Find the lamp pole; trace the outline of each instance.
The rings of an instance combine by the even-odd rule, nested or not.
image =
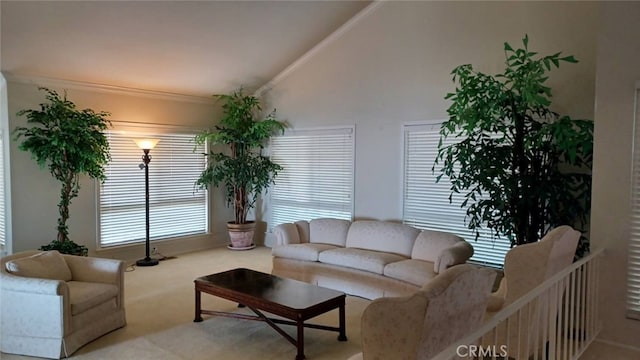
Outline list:
[[[157,144],[158,140],[156,139],[145,139],[143,140],[135,141],[142,150],[143,150],[144,154],[142,157],[145,173],[145,209],[146,227],[145,258],[137,261],[136,266],[154,266],[159,264],[159,260],[150,258],[150,211],[149,182],[149,174],[148,170],[151,157],[149,154],[150,150]]]

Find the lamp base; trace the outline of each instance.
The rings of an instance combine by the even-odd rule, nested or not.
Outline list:
[[[159,260],[157,259],[153,259],[148,257],[137,261],[136,260],[136,265],[139,266],[154,266],[159,264]]]

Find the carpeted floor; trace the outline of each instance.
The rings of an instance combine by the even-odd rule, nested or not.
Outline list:
[[[156,360],[199,359],[233,360],[248,359],[295,359],[296,348],[263,322],[252,321],[204,315],[204,322],[194,324],[194,294],[193,281],[196,277],[238,267],[244,267],[269,273],[271,269],[270,249],[261,247],[248,251],[233,251],[223,248],[183,255],[162,261],[156,267],[138,268],[125,274],[125,296],[128,325],[86,345],[71,356],[75,359],[89,360],[118,359],[152,359]],[[327,360],[346,359],[360,351],[360,316],[369,301],[355,297],[348,297],[346,306],[347,342],[337,342],[337,333],[305,328],[305,352],[307,359]],[[250,312],[245,309],[238,309],[237,304],[205,294],[202,297],[203,308],[212,310]],[[338,310],[316,317],[312,322],[333,326],[338,324]],[[28,357],[5,354],[1,354],[2,360],[28,359]],[[295,338],[295,327],[284,326],[286,330]]]

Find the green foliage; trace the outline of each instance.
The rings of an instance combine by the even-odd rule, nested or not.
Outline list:
[[[471,65],[461,65],[452,71],[456,90],[444,97],[452,102],[448,110],[449,119],[441,126],[439,149],[434,170],[440,163],[438,182],[445,176],[451,180],[451,192],[463,196],[469,229],[477,230],[486,226],[497,236],[506,235],[514,246],[537,241],[551,228],[565,224],[581,227],[586,225],[590,209],[593,132],[593,122],[589,120],[574,120],[567,116],[562,116],[550,110],[552,91],[546,84],[548,71],[562,63],[577,63],[573,56],[560,57],[561,53],[540,57],[528,50],[528,37],[524,36],[523,48],[515,49],[505,42],[506,69],[504,73],[492,76],[475,71]],[[444,140],[451,137],[460,142],[448,146]]]
[[[79,177],[85,174],[92,178],[105,181],[104,167],[110,159],[108,142],[104,132],[110,123],[104,118],[110,113],[104,112],[97,113],[90,109],[78,110],[75,104],[66,98],[66,92],[62,98],[57,92],[46,88],[39,88],[47,93],[46,97],[47,103],[42,103],[39,110],[22,110],[17,113],[18,116],[26,116],[28,125],[32,123],[33,127],[17,127],[14,131],[15,141],[23,139],[19,145],[19,149],[30,152],[33,158],[41,168],[47,167],[54,178],[61,183],[60,201],[58,205],[59,213],[57,242],[62,243],[69,241],[68,230],[66,223],[69,217],[69,207],[71,200],[77,196],[80,188]]]
[[[219,101],[223,101],[223,116],[215,132],[205,131],[195,137],[196,144],[225,145],[227,152],[220,152],[210,151],[207,155],[207,167],[201,174],[195,185],[201,188],[207,188],[211,185],[224,187],[228,204],[233,204],[236,224],[246,224],[248,211],[255,206],[258,196],[272,184],[281,166],[273,162],[267,157],[262,155],[261,151],[268,138],[277,132],[283,132],[285,125],[276,119],[275,110],[268,114],[263,120],[259,120],[257,115],[261,110],[260,102],[256,97],[243,94],[242,88],[229,95],[215,95]]]
[[[88,248],[82,245],[80,245],[70,240],[63,241],[53,240],[52,242],[46,245],[41,246],[39,250],[47,251],[52,250],[56,250],[64,254],[68,254],[82,256],[88,256]]]

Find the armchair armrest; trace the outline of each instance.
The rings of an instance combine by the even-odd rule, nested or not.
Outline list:
[[[363,313],[361,323],[363,359],[384,359],[413,358],[417,356],[418,347],[422,333],[422,328],[427,306],[427,299],[423,296],[418,294],[407,297],[387,298],[378,298],[368,305]]]
[[[0,272],[0,288],[4,291],[11,291],[35,294],[51,295],[62,296],[68,293],[68,288],[65,282],[61,280],[34,278],[25,277],[13,275],[5,272]]]
[[[434,272],[439,274],[448,268],[455,265],[463,264],[473,255],[474,251],[473,247],[469,243],[465,241],[461,241],[443,250],[438,257],[434,264]]]
[[[506,279],[503,277],[500,282],[497,290],[490,295],[489,300],[487,307],[487,312],[497,312],[504,307],[507,291],[506,289],[507,285]]]
[[[125,263],[121,260],[101,258],[76,256],[70,255],[64,255],[65,260],[71,271],[72,275],[72,279],[76,281],[95,282],[114,284],[120,286],[122,283],[122,279],[125,268]]]

